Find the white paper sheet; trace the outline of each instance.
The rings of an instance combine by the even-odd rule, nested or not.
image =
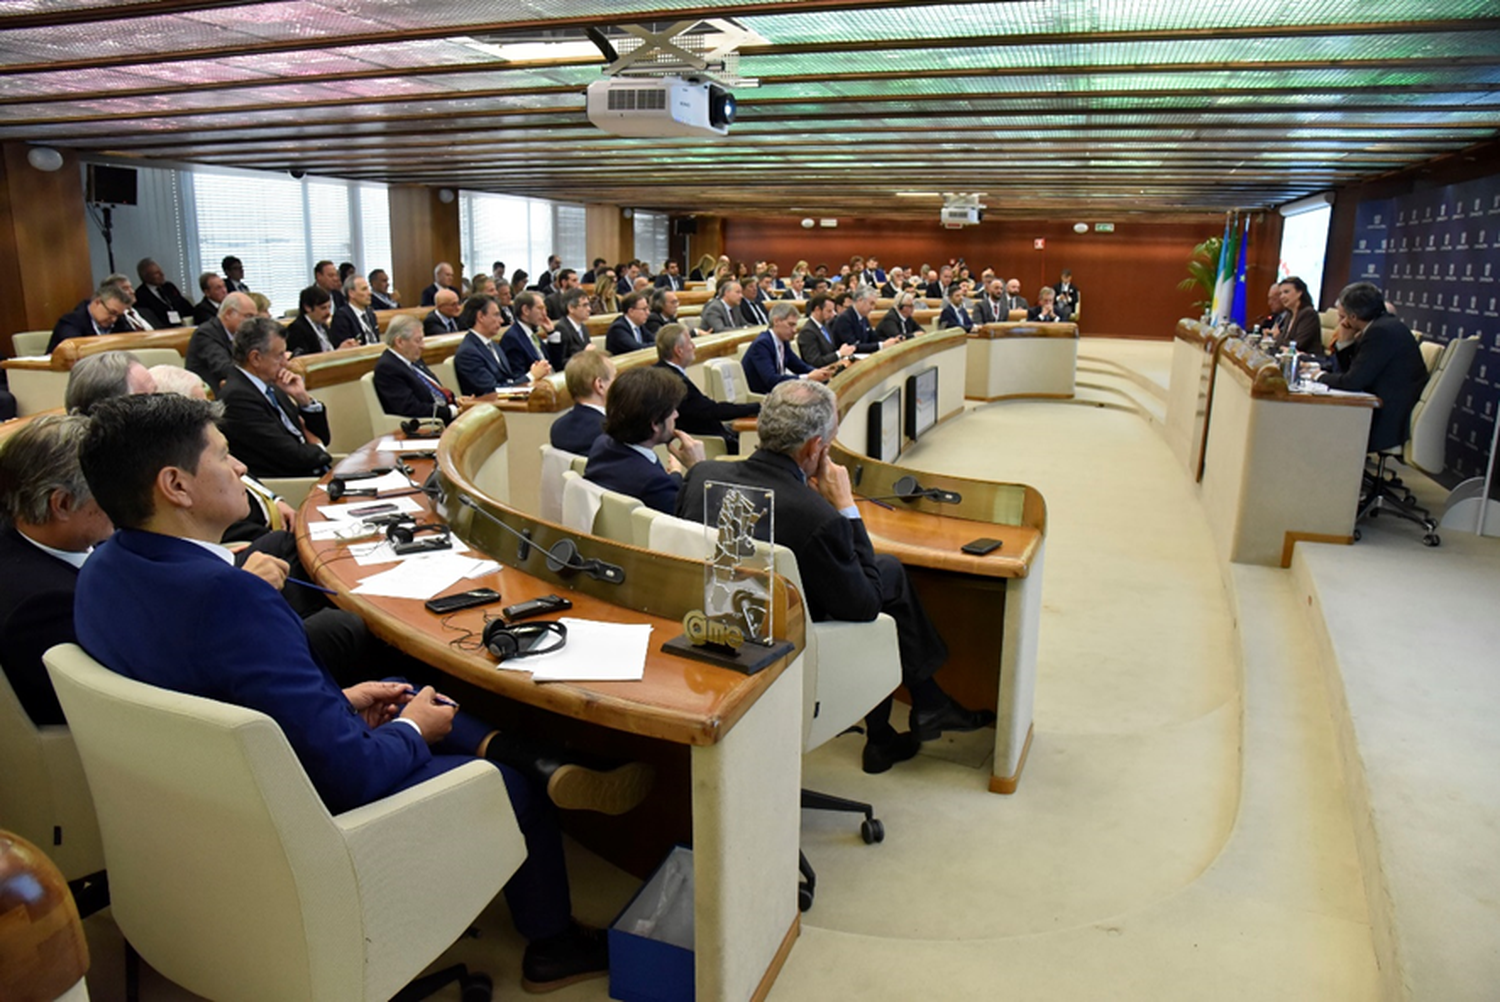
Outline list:
[[[351,593],[364,595],[418,599],[423,600],[434,597],[460,580],[483,576],[499,569],[495,562],[445,551],[433,554],[425,554],[402,562],[390,569],[365,578]]]
[[[653,628],[648,624],[618,624],[571,618],[560,618],[568,630],[567,643],[558,651],[520,660],[502,666],[531,671],[534,681],[629,681],[642,679]]]
[[[423,509],[412,496],[401,496],[387,499],[369,498],[356,498],[344,503],[318,506],[317,510],[327,519],[355,519],[363,517],[359,512],[377,505],[393,505],[396,512],[420,513]]]
[[[375,451],[383,453],[403,453],[434,452],[437,445],[437,439],[422,439],[404,440],[391,436],[385,436],[375,445]]]
[[[348,550],[353,556],[356,563],[363,566],[400,561],[409,561],[446,552],[437,550],[437,554],[427,553],[417,553],[401,555],[396,554],[392,543],[384,538],[374,542],[359,543],[348,546]],[[454,544],[449,552],[462,554],[469,552],[467,545],[455,537],[449,537]],[[419,541],[436,537],[431,534],[425,534],[414,537]]]

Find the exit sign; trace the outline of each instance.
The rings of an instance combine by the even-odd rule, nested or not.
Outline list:
[[[1034,249],[1040,251],[1045,249],[1045,239],[1041,238],[1036,238],[1034,241]]]
[[[1101,222],[1094,225],[1095,232],[1104,233],[1113,233],[1115,228],[1113,223],[1107,223]]]

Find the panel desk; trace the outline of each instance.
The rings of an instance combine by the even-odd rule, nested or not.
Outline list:
[[[174,328],[140,333],[111,334],[71,338],[64,341],[49,355],[5,359],[3,363],[10,390],[17,400],[18,414],[25,415],[62,407],[70,372],[80,359],[94,354],[125,350],[136,352],[145,366],[169,363],[181,366],[194,328]]]
[[[1022,313],[1023,321],[977,325],[969,334],[965,395],[971,399],[990,401],[1017,398],[1071,399],[1074,395],[1079,332],[1077,324],[1069,322],[1027,323]]]
[[[703,565],[577,534],[520,512],[485,492],[486,468],[504,464],[506,416],[494,407],[473,408],[449,427],[436,451],[442,496],[435,504],[418,495],[425,509],[445,513],[457,535],[504,565],[497,573],[455,584],[450,592],[488,586],[501,592],[505,605],[553,592],[572,599],[571,617],[651,625],[654,629],[642,682],[534,683],[529,673],[500,670],[491,655],[453,646],[454,638],[479,631],[498,605],[437,617],[416,600],[352,594],[359,579],[393,565],[360,566],[342,552],[346,543],[311,540],[307,524],[322,520],[316,508],[327,496],[316,491],[303,506],[297,535],[301,557],[321,585],[337,590],[336,604],[362,615],[377,636],[453,677],[453,694],[505,726],[579,736],[592,747],[617,750],[630,741],[647,761],[687,761],[688,783],[661,782],[643,806],[623,817],[604,819],[592,844],[585,836],[594,816],[567,818],[569,829],[608,858],[610,846],[629,841],[628,825],[658,825],[680,805],[683,784],[691,789],[691,837],[694,851],[697,999],[736,1002],[764,997],[800,930],[796,904],[802,696],[801,666],[792,653],[753,677],[659,652],[660,643],[681,633],[681,616],[702,605]],[[563,538],[574,539],[585,556],[616,563],[626,571],[622,585],[548,571],[545,550]],[[778,578],[775,631],[802,647],[803,615],[800,596]],[[396,457],[367,446],[340,464],[340,472],[393,463]],[[518,539],[458,502],[467,495],[492,516],[531,539],[524,557]],[[413,463],[416,479],[426,478],[433,461]],[[506,721],[505,706],[515,709],[517,720]]]
[[[839,398],[840,430],[833,450],[834,458],[849,469],[857,494],[873,498],[893,494],[896,480],[913,474],[923,486],[959,492],[962,502],[946,505],[927,500],[893,501],[890,508],[864,502],[859,505],[875,550],[901,559],[928,612],[950,648],[950,660],[936,676],[945,689],[965,705],[997,710],[994,758],[989,789],[1008,794],[1016,790],[1031,742],[1047,511],[1041,494],[1027,485],[989,482],[880,462],[864,454],[869,405],[912,374],[935,364],[939,373],[938,417],[943,422],[962,416],[969,336],[957,329],[914,338],[880,353],[833,378],[830,384]],[[960,552],[961,545],[982,536],[1003,540],[1001,549],[980,558]]]
[[[1226,335],[1197,321],[1185,319],[1178,322],[1174,337],[1165,425],[1165,437],[1174,456],[1197,482],[1202,478],[1209,406],[1215,377],[1218,353]]]

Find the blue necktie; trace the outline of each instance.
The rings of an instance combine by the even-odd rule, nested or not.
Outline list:
[[[286,429],[300,440],[306,441],[300,429],[293,424],[282,407],[281,407],[272,387],[268,385],[265,392],[268,399]]]

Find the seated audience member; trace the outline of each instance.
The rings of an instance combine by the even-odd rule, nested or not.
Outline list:
[[[1339,356],[1340,371],[1320,373],[1319,381],[1335,389],[1373,393],[1380,398],[1381,406],[1375,410],[1368,441],[1368,450],[1373,452],[1400,446],[1408,437],[1411,412],[1429,377],[1415,337],[1407,326],[1387,311],[1383,293],[1371,283],[1360,282],[1347,285],[1339,294],[1337,305],[1339,319],[1335,342],[1349,345]]]
[[[929,277],[925,294],[939,301],[946,301],[949,287],[954,283],[954,269],[949,265],[944,265],[936,273],[929,271]]]
[[[118,322],[131,305],[130,296],[116,285],[106,284],[98,288],[91,299],[82,303],[69,313],[64,315],[55,323],[46,351],[51,354],[64,340],[76,337],[96,336],[113,333]]]
[[[805,378],[826,382],[836,370],[836,366],[813,367],[790,350],[789,345],[796,333],[796,322],[799,316],[796,305],[783,301],[771,307],[769,328],[754,339],[741,361],[750,391],[763,394],[782,381]]]
[[[877,294],[875,289],[865,286],[855,290],[849,298],[849,307],[835,317],[831,325],[832,333],[841,344],[854,344],[857,353],[870,354],[896,343],[899,339],[891,337],[879,341],[875,331],[867,319],[876,304]]]
[[[874,336],[882,341],[901,340],[922,334],[922,327],[914,318],[916,298],[909,292],[901,292],[894,298],[893,305],[880,322]]]
[[[1059,313],[1065,312],[1069,316],[1078,311],[1081,304],[1081,293],[1077,286],[1073,284],[1071,269],[1063,269],[1060,274],[1060,280],[1053,288]]]
[[[155,385],[155,389],[129,389],[111,396],[150,392],[173,393],[194,399],[209,400],[208,388],[201,378],[182,367],[166,364],[151,367],[148,371]]]
[[[66,724],[41,656],[53,645],[74,642],[74,595],[79,569],[97,545],[114,531],[110,521],[93,498],[78,464],[78,450],[90,422],[82,415],[41,415],[11,435],[0,452],[0,511],[6,524],[0,531],[0,563],[6,570],[0,577],[0,665],[27,715],[38,726]]]
[[[875,553],[856,507],[847,471],[832,461],[828,453],[838,429],[837,401],[828,387],[795,382],[778,385],[765,400],[759,420],[760,448],[743,462],[709,461],[693,467],[679,496],[678,516],[698,523],[704,518],[704,482],[719,481],[775,490],[774,542],[789,548],[796,557],[811,618],[815,621],[843,620],[867,623],[884,611],[896,621],[903,683],[913,698],[908,732],[898,734],[889,722],[892,698],[888,697],[867,715],[863,768],[875,774],[915,755],[921,742],[936,739],[943,731],[972,731],[994,722],[993,712],[963,709],[932,678],[948,657],[946,644],[926,615],[898,559]]]
[[[632,291],[620,300],[621,312],[606,333],[605,347],[610,354],[616,356],[650,347],[651,342],[644,329],[649,311],[649,294]]]
[[[372,307],[377,310],[388,310],[400,308],[400,293],[391,286],[389,274],[384,269],[375,269],[369,273],[368,278],[372,291]]]
[[[126,351],[115,351],[86,356],[78,361],[70,372],[65,391],[64,406],[68,413],[88,415],[95,404],[102,400],[129,394],[157,392],[158,387],[152,374],[133,353]]]
[[[537,289],[545,295],[553,290],[562,269],[560,256],[553,254],[548,257],[545,269],[538,279]]]
[[[512,273],[509,283],[512,289],[513,293],[517,293],[528,290],[535,291],[529,284],[529,274],[523,269],[517,269]]]
[[[246,293],[251,299],[255,305],[256,311],[256,316],[267,318],[272,318],[271,307],[271,303],[270,298],[259,292]]]
[[[948,300],[941,313],[938,324],[938,330],[956,327],[967,331],[972,330],[973,320],[964,306],[965,288],[960,282],[949,287]]]
[[[1044,322],[1067,321],[1071,315],[1069,310],[1055,302],[1055,294],[1050,287],[1044,286],[1040,289],[1037,305],[1029,309],[1027,315],[1027,320],[1031,322]]]
[[[1300,278],[1293,276],[1284,279],[1280,285],[1282,303],[1289,314],[1289,319],[1280,326],[1271,346],[1274,351],[1291,344],[1300,352],[1316,355],[1323,355],[1321,321],[1313,303],[1307,286]]]
[[[542,992],[608,969],[604,935],[573,922],[561,838],[552,806],[620,813],[643,800],[653,778],[649,767],[632,763],[606,774],[568,762],[557,750],[490,729],[427,687],[415,688],[402,679],[361,683],[341,691],[319,665],[295,616],[266,584],[234,570],[216,542],[226,525],[243,514],[244,494],[235,490],[237,468],[208,403],[166,395],[125,397],[100,407],[79,454],[88,484],[121,531],[92,558],[100,562],[79,576],[75,613],[78,641],[99,663],[137,681],[257,710],[275,719],[330,813],[340,814],[406,789],[478,757],[496,764],[504,779],[527,849],[526,859],[504,887],[516,930],[529,942],[522,965],[523,985]],[[174,594],[174,602],[163,607],[162,594]]]
[[[764,300],[759,279],[752,276],[741,285],[742,297],[739,306],[739,312],[744,322],[744,326],[757,326],[767,324],[769,320],[767,312],[768,302]]]
[[[1021,293],[1021,284],[1019,279],[1011,278],[1006,283],[1005,290],[1007,311],[1012,312],[1018,310],[1029,310],[1032,306]],[[1073,306],[1069,304],[1069,313],[1072,313]]]
[[[495,295],[495,283],[493,279],[489,274],[481,273],[475,276],[469,286],[471,295]]]
[[[329,293],[332,301],[332,310],[336,311],[344,302],[342,287],[343,280],[340,276],[340,270],[332,261],[323,260],[316,263],[314,267],[314,283]]]
[[[581,283],[585,285],[592,285],[597,279],[599,271],[607,265],[607,259],[596,257],[591,263],[590,268],[585,272],[581,278]]]
[[[1005,289],[1005,282],[995,277],[987,283],[976,307],[976,319],[979,324],[1005,323],[1009,318],[1009,301]]]
[[[136,290],[136,306],[151,322],[154,329],[175,328],[191,325],[193,306],[180,292],[174,284],[167,281],[159,264],[149,257],[138,262],[137,271],[141,283]]]
[[[855,345],[839,343],[829,327],[836,311],[833,301],[825,295],[819,294],[811,297],[807,304],[807,320],[797,334],[797,351],[802,361],[815,368],[845,363],[855,351]]]
[[[1288,315],[1283,302],[1282,284],[1278,281],[1273,283],[1269,288],[1267,298],[1268,314],[1255,323],[1262,328],[1262,333],[1270,335],[1273,339],[1279,334],[1280,330],[1285,328]]]
[[[693,269],[689,272],[688,281],[705,282],[712,275],[715,261],[712,255],[708,254],[701,255]]]
[[[564,315],[562,300],[563,295],[571,289],[579,287],[580,283],[576,271],[569,268],[559,269],[543,302],[548,319],[555,322]]]
[[[351,342],[358,345],[377,344],[381,339],[377,318],[372,307],[372,290],[367,279],[354,273],[344,282],[343,289],[345,303],[334,311],[330,326],[330,340],[341,345]]]
[[[451,264],[444,261],[435,266],[433,273],[434,282],[422,291],[420,299],[420,306],[434,306],[437,293],[443,289],[452,289],[457,296],[458,291],[454,284],[455,274]]]
[[[346,261],[339,264],[337,270],[339,284],[341,288],[349,279],[357,273],[357,267],[351,262]]]
[[[723,437],[730,452],[738,452],[739,435],[726,422],[757,416],[761,404],[753,402],[744,404],[715,400],[701,391],[688,376],[685,369],[695,361],[696,349],[690,330],[678,324],[668,324],[657,333],[656,344],[658,359],[657,366],[676,376],[682,384],[685,394],[678,406],[677,429],[690,434]]]
[[[107,276],[101,284],[113,286],[125,293],[128,305],[113,328],[113,333],[126,333],[150,331],[154,329],[154,324],[137,309],[137,299],[133,284],[128,277],[120,273],[114,273]]]
[[[285,329],[288,348],[293,356],[318,353],[357,346],[358,342],[353,339],[336,340],[329,324],[332,313],[332,296],[320,286],[314,285],[303,289],[299,297],[300,316]]]
[[[807,295],[805,288],[805,277],[800,273],[795,273],[785,282],[785,292],[782,298],[789,300],[800,301],[804,300]]]
[[[678,261],[670,260],[665,263],[662,273],[656,276],[654,283],[655,288],[670,291],[682,291],[685,287],[685,282],[681,276]]]
[[[565,383],[575,406],[554,421],[550,428],[550,443],[554,448],[587,457],[597,437],[602,435],[608,391],[615,377],[615,367],[609,356],[602,352],[579,352],[569,359],[564,372]]]
[[[638,498],[651,508],[670,514],[674,512],[683,472],[703,460],[703,447],[697,440],[675,427],[677,407],[685,394],[676,376],[657,367],[630,369],[618,375],[609,388],[603,432],[590,449],[584,477],[609,490]],[[654,451],[655,445],[666,444],[670,456],[665,470]]]
[[[714,333],[737,329],[747,326],[748,322],[740,308],[743,300],[743,288],[740,283],[731,279],[727,279],[719,284],[712,299],[703,306],[699,319],[703,330]]]
[[[245,321],[256,317],[255,303],[245,293],[228,294],[220,305],[218,315],[198,327],[190,337],[185,360],[185,367],[197,374],[216,391],[234,368],[233,344],[235,335]]]
[[[220,305],[229,291],[222,277],[212,272],[204,272],[199,279],[199,284],[203,297],[195,306],[193,312],[193,320],[195,324],[201,325],[216,316]]]
[[[515,313],[512,307],[513,288],[508,281],[500,280],[495,282],[494,291],[494,296],[499,306],[502,324],[507,327],[515,321]]]
[[[650,297],[650,311],[644,325],[647,336],[654,338],[661,328],[668,324],[678,323],[679,298],[674,290],[659,289]]]
[[[638,262],[633,261],[628,263],[622,263],[617,269],[618,276],[617,285],[617,293],[623,297],[635,291],[636,287],[636,280],[640,275],[640,268]]]
[[[590,311],[588,295],[583,289],[574,287],[562,295],[563,317],[556,322],[545,344],[549,362],[555,372],[562,369],[574,355],[591,349],[593,345],[587,327]]]
[[[515,298],[516,321],[501,336],[500,347],[510,372],[528,371],[539,362],[547,366],[542,375],[551,374],[552,368],[543,344],[551,335],[553,326],[547,315],[542,295],[535,292],[524,292]]]
[[[552,370],[545,360],[532,363],[529,368],[516,372],[511,369],[495,338],[501,333],[502,323],[498,304],[492,296],[477,296],[466,301],[458,322],[467,332],[454,355],[455,371],[462,393],[471,397],[491,394],[501,387],[526,385],[546,376]]]
[[[463,330],[458,320],[463,308],[463,303],[458,293],[451,289],[441,289],[436,295],[434,309],[423,318],[423,327],[425,336],[440,336],[444,334],[457,333]]]
[[[897,294],[905,289],[906,276],[904,270],[900,267],[891,267],[888,278],[880,287],[879,291],[882,298],[894,298]]]
[[[241,292],[249,294],[252,290],[244,280],[244,269],[243,262],[236,256],[230,255],[224,257],[221,261],[221,269],[225,286],[226,294],[230,292]]]
[[[323,405],[310,396],[300,375],[286,367],[287,353],[283,330],[275,321],[251,316],[239,325],[234,341],[234,365],[217,396],[224,406],[223,428],[235,456],[256,478],[316,476],[326,472],[331,462],[325,447],[329,440],[328,418]]]
[[[459,415],[452,392],[445,388],[423,359],[424,335],[421,324],[413,316],[401,315],[393,319],[385,334],[387,349],[378,359],[373,372],[373,385],[384,413],[415,418],[440,418],[445,424]]]

